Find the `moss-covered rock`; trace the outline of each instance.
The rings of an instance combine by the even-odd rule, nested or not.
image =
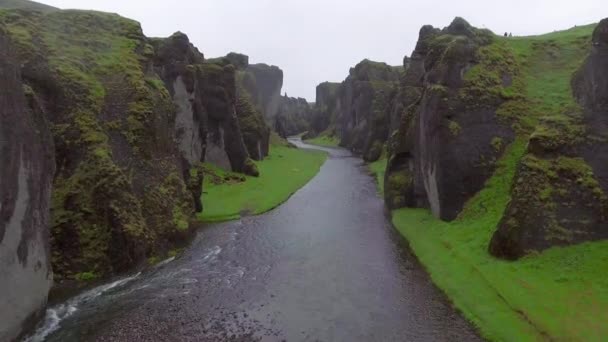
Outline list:
[[[124,271],[144,259],[153,249],[160,248],[184,230],[185,217],[190,217],[193,210],[192,196],[184,188],[182,164],[174,142],[173,126],[175,115],[171,97],[152,68],[153,49],[149,40],[145,38],[138,23],[113,14],[88,11],[0,11],[0,18],[17,44],[24,78],[32,95],[40,99],[41,109],[50,121],[54,140],[57,169],[52,196],[52,256],[56,279],[73,278],[78,274],[89,272],[102,276]],[[179,175],[173,181],[174,196],[165,196],[161,202],[147,199],[151,189],[162,187],[169,175]]]
[[[314,106],[308,120],[308,131],[304,138],[309,139],[316,137],[327,130],[335,132],[335,125],[337,116],[340,109],[339,95],[340,83],[324,82],[316,86],[316,97]]]
[[[190,169],[204,161],[213,163],[227,170],[249,173],[253,172],[246,164],[249,156],[242,127],[247,131],[247,143],[252,136],[250,122],[257,123],[256,119],[248,120],[251,116],[241,113],[245,121],[241,123],[238,108],[243,109],[237,101],[238,91],[237,70],[233,63],[247,65],[247,56],[232,53],[226,57],[207,60],[189,41],[187,36],[179,32],[166,39],[156,39],[152,42],[156,52],[154,60],[155,69],[169,90],[177,109],[175,124],[175,132],[182,156]],[[189,171],[185,170],[184,178],[189,179]],[[197,208],[202,208],[202,204],[197,202]],[[263,135],[264,131],[260,128],[259,135]],[[200,190],[195,197],[200,198]]]
[[[497,112],[501,106],[511,99],[504,96],[514,84],[517,68],[514,56],[491,32],[472,27],[463,18],[456,18],[449,26],[441,30],[426,26],[421,29],[418,44],[410,59],[406,59],[407,68],[392,99],[393,122],[400,116],[397,130],[392,133],[389,145],[389,162],[386,175],[386,186],[392,189],[385,194],[387,202],[394,206],[400,203],[404,206],[430,207],[436,216],[445,220],[454,219],[463,207],[466,201],[481,189],[494,170],[496,161],[504,151],[504,144],[509,144],[515,137],[509,122],[499,120]],[[394,174],[410,174],[413,180],[405,184],[401,193],[388,184]],[[504,143],[497,148],[496,139]]]
[[[286,96],[282,96],[280,99],[279,109],[276,116],[274,126],[275,131],[282,137],[287,137],[308,131],[310,128],[310,122],[312,115],[312,106],[303,98],[294,98]]]
[[[16,341],[23,331],[32,328],[38,319],[44,315],[48,292],[52,284],[51,260],[49,250],[49,214],[51,185],[54,173],[53,142],[48,125],[40,109],[40,103],[30,87],[23,84],[20,69],[21,64],[16,57],[14,47],[4,26],[0,22],[0,236],[0,326],[0,341]]]
[[[251,102],[250,97],[243,92],[242,94],[238,96],[236,107],[236,111],[243,137],[244,142],[248,150],[250,156],[255,160],[261,160],[268,155],[269,149],[270,129],[266,124],[261,113],[259,112]]]
[[[606,124],[608,111],[608,19],[604,19],[593,31],[585,27],[574,29],[572,33],[555,33],[555,38],[543,37],[520,43],[530,51],[524,57],[532,76],[526,85],[528,97],[538,96],[542,101],[528,101],[541,118],[531,135],[527,153],[520,163],[511,193],[512,199],[490,243],[489,251],[496,256],[513,260],[532,252],[539,251],[555,246],[569,245],[586,241],[608,238],[608,180],[608,128]],[[543,77],[538,77],[534,72],[543,72]],[[586,54],[586,59],[579,65]]]
[[[350,70],[350,74],[340,86],[329,83],[321,84],[317,89],[317,101],[316,110],[320,113],[312,115],[312,120],[318,126],[317,131],[325,126],[324,131],[331,126],[340,140],[340,145],[348,148],[361,155],[368,161],[374,161],[379,157],[377,143],[384,144],[388,139],[390,127],[390,111],[393,98],[395,94],[400,73],[400,69],[378,62],[365,59]]]

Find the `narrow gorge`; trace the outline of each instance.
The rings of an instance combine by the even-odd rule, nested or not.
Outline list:
[[[441,29],[426,24],[419,30],[415,47],[397,66],[365,58],[346,72],[342,82],[326,81],[317,85],[315,103],[284,92],[284,70],[237,52],[211,57],[186,34],[179,31],[165,38],[147,37],[138,22],[113,13],[62,9],[24,0],[0,0],[0,341],[170,340],[189,341],[301,341],[602,340],[608,337],[608,282],[605,276],[608,257],[608,20],[536,36],[498,35],[458,17]]]

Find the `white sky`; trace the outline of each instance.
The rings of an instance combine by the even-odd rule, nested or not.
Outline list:
[[[595,22],[608,16],[608,0],[507,0],[500,1],[478,0],[368,0],[364,1],[348,0],[113,0],[39,0],[47,4],[61,8],[93,9],[117,13],[141,22],[146,36],[165,37],[176,31],[183,31],[207,58],[221,56],[233,51],[249,55],[251,63],[262,62],[279,66],[285,73],[283,90],[290,96],[300,96],[314,102],[316,84],[325,81],[342,81],[348,74],[349,68],[365,58],[385,62],[392,65],[401,65],[403,56],[410,54],[415,45],[420,27],[425,24],[441,27],[447,26],[455,16],[462,16],[473,25],[488,28],[497,33],[511,32],[515,35],[538,34]]]

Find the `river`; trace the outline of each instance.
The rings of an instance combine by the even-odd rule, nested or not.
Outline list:
[[[46,319],[30,341],[333,341],[479,341],[477,333],[451,306],[436,288],[410,251],[404,239],[391,227],[373,180],[360,159],[341,149],[324,149],[331,154],[316,177],[278,208],[260,216],[245,217],[240,220],[201,227],[191,245],[177,259],[170,259],[149,270],[122,278],[83,293],[62,304],[48,308]],[[313,148],[298,141],[293,142],[304,148]]]

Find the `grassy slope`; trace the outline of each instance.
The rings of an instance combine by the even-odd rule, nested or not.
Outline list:
[[[500,162],[497,171],[478,195],[468,203],[458,219],[450,223],[437,220],[425,209],[403,209],[393,212],[393,222],[397,228],[409,241],[412,248],[435,282],[451,299],[459,310],[479,328],[483,336],[492,340],[519,341],[552,339],[561,340],[599,341],[608,335],[608,278],[605,273],[608,262],[608,242],[598,242],[563,248],[554,248],[537,255],[532,255],[515,262],[502,261],[491,257],[487,252],[489,241],[510,198],[510,187],[517,164],[525,152],[527,138],[523,136],[511,145]],[[529,113],[539,113],[543,116],[555,116],[561,121],[559,109],[572,103],[569,84],[571,74],[581,62],[584,55],[578,45],[590,35],[593,26],[586,26],[542,36],[508,39],[507,43],[524,67],[525,92],[534,107]],[[532,48],[535,41],[548,41],[548,52]],[[546,59],[551,55],[561,58]]]
[[[380,194],[384,194],[384,180],[385,172],[387,164],[387,159],[385,155],[383,153],[383,156],[378,160],[369,164],[368,166],[370,170],[375,177],[378,185]]]
[[[338,147],[340,142],[338,137],[334,136],[326,135],[322,134],[314,138],[305,140],[305,142],[309,144],[327,147]]]
[[[57,8],[37,2],[24,0],[0,0],[0,8],[13,9],[35,10],[45,12],[54,11],[58,10]]]
[[[233,220],[240,217],[240,213],[244,211],[255,214],[259,214],[271,210],[286,200],[296,191],[304,185],[317,174],[326,157],[325,153],[318,151],[314,151],[292,148],[275,144],[271,146],[270,155],[263,161],[256,163],[260,172],[260,177],[247,177],[245,182],[230,184],[214,184],[210,182],[210,177],[206,177],[203,196],[204,212],[197,217],[201,220],[207,222]]]

